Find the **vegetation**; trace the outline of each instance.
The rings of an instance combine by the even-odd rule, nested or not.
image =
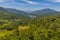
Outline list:
[[[0,15],[0,40],[60,40],[60,16],[58,15],[54,15],[44,16],[46,15],[33,17],[32,18],[28,16],[24,15],[20,15],[8,12],[4,11],[2,12],[1,10]]]
[[[31,18],[27,18],[23,19],[25,18],[19,19],[12,19],[14,20],[6,19],[1,19],[0,22],[0,40],[60,40],[60,17],[58,16],[50,16],[46,17],[41,17]]]

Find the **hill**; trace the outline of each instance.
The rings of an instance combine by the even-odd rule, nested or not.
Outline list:
[[[12,9],[0,7],[0,18],[18,18],[27,17],[28,16],[26,12],[14,9]]]
[[[47,8],[46,9],[38,10],[37,10],[33,12],[32,11],[32,15],[38,16],[39,14],[39,16],[42,15],[52,15],[59,14],[59,12],[55,10]]]

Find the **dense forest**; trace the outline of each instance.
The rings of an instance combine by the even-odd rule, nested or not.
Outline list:
[[[3,10],[0,10],[0,40],[60,40],[60,14],[54,11],[55,15],[51,15],[50,14],[47,16],[47,15],[43,15],[43,16],[42,15],[38,15],[34,17],[32,16],[32,17],[28,16],[29,14],[26,13],[24,14],[24,12],[23,12],[23,15],[22,12],[20,11],[22,15],[19,14],[16,14],[12,12],[7,12],[7,11],[5,11],[5,9],[2,8]],[[44,13],[46,13],[44,12]],[[1,8],[0,8],[1,9]],[[3,10],[4,10],[4,11]],[[50,11],[51,12],[51,11]],[[35,12],[36,13],[36,12]],[[48,12],[49,13],[49,12]],[[31,14],[30,15],[31,15]]]

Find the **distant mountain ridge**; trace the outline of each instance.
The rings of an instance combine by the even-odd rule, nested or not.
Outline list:
[[[0,18],[4,18],[7,19],[5,18],[10,19],[8,18],[12,19],[17,18],[28,17],[27,13],[26,12],[14,9],[11,9],[7,10],[8,8],[7,9],[2,7],[0,7]]]
[[[40,15],[51,14],[58,13],[58,11],[52,9],[46,8],[47,9],[37,10],[33,12],[32,11],[32,15]]]
[[[8,12],[19,13],[24,12],[25,14],[25,12],[20,10],[8,8],[4,9],[8,11]]]
[[[0,12],[7,12],[13,13],[10,15],[15,14],[16,15],[17,14],[21,16],[25,16],[23,17],[27,16],[31,16],[30,17],[36,16],[47,15],[55,15],[59,14],[60,16],[60,12],[57,11],[52,9],[46,8],[47,9],[37,10],[32,12],[28,12],[30,13],[20,10],[10,8],[6,8],[0,7]],[[8,13],[8,14],[9,14],[10,13]]]
[[[1,7],[0,8],[0,12],[3,12],[1,11],[6,12],[5,8]]]

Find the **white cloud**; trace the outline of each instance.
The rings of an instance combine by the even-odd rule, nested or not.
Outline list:
[[[6,0],[0,0],[0,2],[4,2]]]
[[[11,3],[14,5],[24,5],[26,4],[20,3]]]
[[[46,5],[51,5],[49,4],[43,4]]]
[[[37,4],[39,3],[28,0],[21,0],[24,1],[30,4]]]
[[[39,4],[44,5],[49,5],[51,4],[41,3]]]
[[[53,2],[60,2],[60,0],[56,0]]]
[[[4,2],[11,1],[15,1],[13,0],[0,0],[0,2]]]
[[[60,2],[60,0],[49,0],[47,1],[56,2]]]

